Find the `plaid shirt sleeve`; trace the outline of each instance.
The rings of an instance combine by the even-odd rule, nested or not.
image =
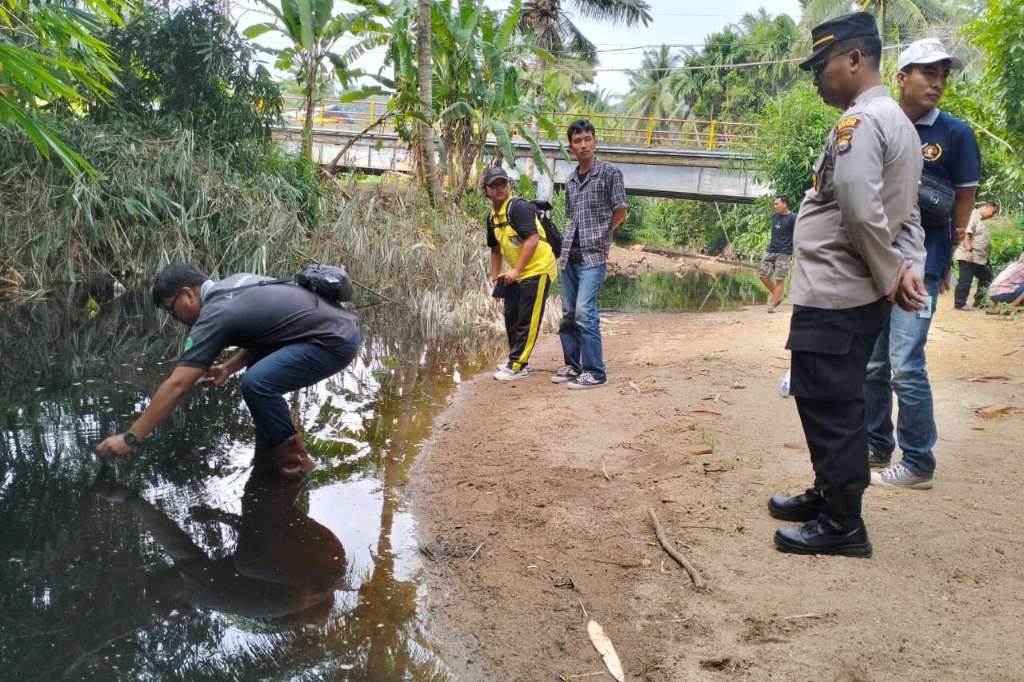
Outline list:
[[[610,171],[608,174],[609,178],[609,195],[613,210],[626,207],[627,205],[622,171],[617,167],[609,165]]]

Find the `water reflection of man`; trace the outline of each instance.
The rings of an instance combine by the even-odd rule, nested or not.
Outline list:
[[[152,287],[152,302],[191,330],[176,367],[155,392],[145,411],[124,434],[108,437],[96,449],[100,457],[127,454],[164,421],[198,381],[220,387],[229,376],[247,367],[242,383],[242,394],[254,419],[256,434],[255,468],[293,478],[301,477],[315,467],[294,427],[284,394],[316,383],[339,372],[352,361],[362,340],[354,314],[297,285],[254,286],[271,278],[244,273],[232,275],[216,283],[190,264],[171,264],[159,273]],[[214,364],[221,351],[230,345],[242,348],[222,364]]]
[[[97,492],[124,505],[141,520],[146,529],[173,560],[173,566],[153,576],[148,583],[151,596],[159,602],[163,611],[175,608],[209,609],[245,617],[288,623],[324,623],[332,607],[335,592],[345,577],[347,566],[344,548],[333,533],[296,507],[296,497],[303,488],[301,483],[254,472],[246,483],[241,516],[209,507],[192,507],[190,517],[196,521],[222,523],[234,529],[238,538],[234,553],[226,557],[212,558],[200,547],[173,520],[127,487],[108,481],[97,483]]]

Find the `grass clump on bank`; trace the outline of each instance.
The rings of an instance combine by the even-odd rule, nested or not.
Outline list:
[[[198,146],[190,132],[167,136],[143,135],[124,128],[76,122],[64,130],[67,138],[97,170],[98,178],[72,177],[62,167],[41,160],[29,142],[13,130],[0,128],[0,259],[0,293],[16,297],[81,282],[145,286],[168,261],[191,261],[218,278],[237,270],[289,277],[310,258],[346,265],[355,280],[384,293],[421,332],[431,336],[466,333],[493,326],[499,314],[489,294],[483,231],[478,219],[435,212],[410,186],[387,181],[362,185],[350,180],[324,184],[316,177],[316,169],[274,147],[229,146],[216,152]],[[358,292],[362,303],[378,300],[363,290]]]

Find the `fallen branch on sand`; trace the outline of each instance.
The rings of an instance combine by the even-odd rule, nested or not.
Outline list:
[[[704,587],[704,582],[700,575],[692,564],[679,551],[675,549],[671,542],[667,537],[661,525],[655,512],[652,508],[648,507],[647,511],[654,528],[658,541],[666,553],[668,553],[675,561],[687,571],[695,587],[699,589]]]

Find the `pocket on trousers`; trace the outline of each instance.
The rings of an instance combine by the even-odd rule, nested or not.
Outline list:
[[[790,395],[821,400],[847,400],[862,394],[865,369],[864,364],[858,362],[859,354],[851,352],[855,336],[850,332],[834,329],[797,329],[791,331],[786,346],[792,353]]]

